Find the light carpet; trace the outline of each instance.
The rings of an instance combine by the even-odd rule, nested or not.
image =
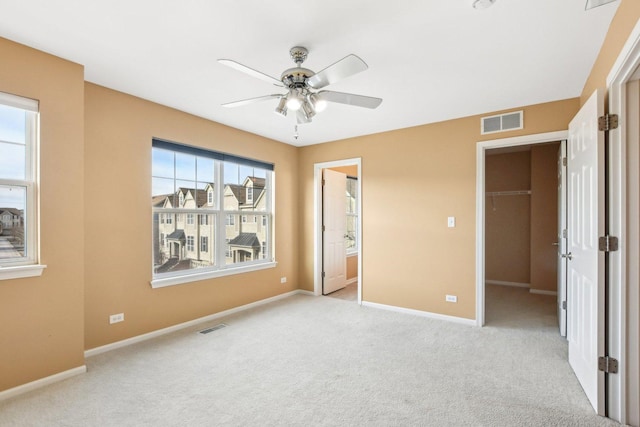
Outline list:
[[[606,426],[619,424],[595,414],[567,363],[567,345],[557,332],[553,315],[554,297],[527,294],[523,289],[497,289],[487,286],[487,327],[481,328],[366,307],[341,299],[298,295],[221,319],[227,327],[205,335],[196,332],[213,324],[205,324],[87,359],[88,373],[0,403],[0,426],[511,426]]]

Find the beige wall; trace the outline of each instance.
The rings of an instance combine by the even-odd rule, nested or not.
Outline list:
[[[347,256],[347,274],[346,276],[347,280],[351,280],[357,278],[358,274],[358,255],[350,255],[352,256]]]
[[[559,143],[532,146],[531,151],[531,241],[530,288],[534,290],[557,292],[557,247],[552,244],[558,241],[557,225],[558,221],[558,184],[557,171]]]
[[[302,289],[313,290],[313,172],[315,163],[358,157],[362,158],[362,229],[363,297],[366,301],[473,319],[475,315],[475,167],[476,141],[553,131],[564,130],[578,109],[579,99],[561,101],[525,107],[525,129],[493,135],[480,136],[480,116],[472,117],[299,148],[300,202],[300,285]],[[445,303],[445,294],[458,295],[458,304]],[[447,228],[447,216],[456,216],[456,228]]]
[[[487,281],[495,281],[530,284],[531,230],[531,195],[518,195],[487,196],[485,204],[485,277]],[[485,159],[485,192],[531,191],[531,152],[528,150],[510,153],[494,154],[487,152]]]
[[[605,40],[584,87],[580,98],[583,105],[596,88],[606,88],[606,79],[614,64],[621,50],[637,22],[640,17],[640,1],[636,0],[620,0],[620,4],[613,19]]]
[[[0,281],[0,391],[84,365],[83,346],[84,243],[83,166],[83,109],[84,71],[81,65],[75,64],[0,38],[0,91],[39,100],[41,117],[40,127],[41,175],[40,209],[41,239],[41,263],[48,265],[41,277]]]
[[[87,83],[85,89],[86,138],[85,148],[86,270],[86,349],[92,348],[298,289],[298,243],[297,239],[298,221],[294,207],[297,203],[297,153],[295,147],[272,141],[102,87]],[[156,137],[275,163],[276,202],[275,251],[278,264],[276,268],[157,289],[150,288],[151,272],[151,137]],[[109,314],[125,313],[125,322],[112,325],[108,322]],[[287,284],[280,284],[280,276],[287,276]]]

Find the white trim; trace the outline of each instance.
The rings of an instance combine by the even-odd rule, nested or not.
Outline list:
[[[634,27],[607,76],[607,85],[609,97],[609,112],[619,114],[619,128],[609,132],[610,162],[610,197],[609,202],[610,214],[609,235],[619,236],[619,251],[609,253],[610,280],[609,289],[609,343],[608,354],[619,360],[618,375],[608,375],[608,408],[610,417],[624,424],[628,422],[627,401],[636,403],[640,397],[636,394],[632,396],[627,385],[627,381],[637,381],[637,373],[633,379],[632,370],[627,366],[628,360],[638,361],[639,354],[628,354],[627,336],[631,333],[637,334],[637,325],[628,325],[627,302],[627,268],[639,268],[631,262],[628,266],[626,258],[628,253],[627,243],[628,233],[626,224],[627,220],[627,132],[627,104],[626,91],[627,83],[637,77],[635,73],[640,63],[640,20]],[[630,410],[634,405],[629,405]]]
[[[368,307],[412,315],[456,323],[472,326],[476,326],[476,321],[473,319],[469,319],[446,315],[424,311],[388,305],[365,301],[362,301],[362,305]]]
[[[359,257],[358,258],[358,304],[362,304],[362,282],[360,279],[362,276],[362,203],[362,158],[356,158],[325,162],[314,164],[314,295],[318,296],[322,294],[322,225],[320,220],[322,217],[322,169],[355,165],[357,168],[357,191],[358,193],[356,211],[357,209],[357,235],[356,237]]]
[[[14,266],[0,266],[0,280],[5,280],[21,278],[32,277],[36,277],[41,276],[43,271],[47,267],[46,265],[34,264],[36,265]]]
[[[0,401],[6,400],[17,396],[52,384],[87,372],[86,364],[78,367],[52,375],[0,392]]]
[[[0,92],[0,103],[16,108],[26,110],[37,113],[39,112],[39,101],[34,99],[19,96],[4,92]]]
[[[552,132],[499,139],[481,142],[477,142],[476,163],[476,326],[483,326],[485,321],[485,295],[484,291],[485,277],[484,229],[485,225],[485,217],[484,213],[485,207],[485,152],[487,149],[543,143],[567,139],[568,135],[568,130]]]
[[[176,285],[214,278],[262,270],[276,267],[278,262],[260,262],[262,263],[238,267],[236,266],[229,268],[217,270],[211,270],[199,272],[196,270],[192,270],[187,274],[169,277],[165,277],[151,280],[150,282],[152,289]]]
[[[358,277],[354,277],[352,278],[347,280],[346,283],[347,286],[358,282]]]
[[[196,325],[214,320],[263,305],[290,297],[297,294],[302,294],[306,295],[313,294],[308,291],[299,290],[292,291],[254,302],[213,314],[175,325],[112,343],[102,346],[86,350],[84,353],[85,358],[91,357],[99,354],[141,342]]]
[[[553,291],[536,289],[530,289],[529,292],[533,294],[548,295],[553,296],[557,296],[557,291]]]
[[[485,284],[494,285],[507,286],[525,288],[530,288],[530,284],[528,283],[513,282],[492,280],[487,279],[486,281],[485,279]]]

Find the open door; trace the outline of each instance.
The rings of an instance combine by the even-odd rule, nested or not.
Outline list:
[[[603,113],[604,108],[602,92],[597,90],[584,105],[569,125],[568,156],[568,252],[565,256],[567,260],[568,278],[567,301],[567,333],[569,362],[594,409],[601,415],[605,413],[604,373],[598,370],[598,357],[604,355],[604,253],[599,251],[598,242],[599,236],[604,235],[604,179],[605,175],[604,154],[604,134],[598,130],[598,119]]]
[[[345,245],[346,223],[346,175],[329,169],[323,169],[323,205],[322,209],[323,217],[323,275],[322,292],[325,295],[346,287],[346,249]]]
[[[567,300],[567,258],[564,256],[567,252],[567,167],[567,140],[562,140],[558,152],[558,216],[557,239],[558,259],[557,264],[557,305],[558,319],[560,335],[566,338],[567,332],[567,312],[566,308]]]

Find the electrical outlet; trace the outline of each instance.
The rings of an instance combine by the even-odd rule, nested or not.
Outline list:
[[[446,302],[450,302],[457,303],[457,296],[453,295],[446,295]]]
[[[109,319],[109,323],[112,324],[125,321],[124,320],[124,313],[118,313],[120,314],[116,314],[110,315]]]
[[[280,282],[283,284],[287,282],[287,277],[285,276],[283,277],[281,277]]]
[[[449,228],[451,228],[455,227],[455,217],[451,216],[452,217],[448,217],[448,223],[447,223]]]

